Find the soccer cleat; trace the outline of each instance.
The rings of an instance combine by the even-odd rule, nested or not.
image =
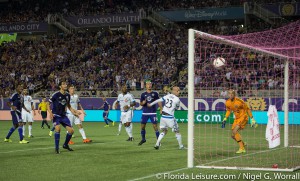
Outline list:
[[[180,150],[184,150],[187,149],[183,146],[180,146],[179,148]]]
[[[12,140],[10,139],[6,139],[5,137],[4,142],[12,142]]]
[[[129,137],[126,141],[133,141],[135,139],[133,137]]]
[[[55,149],[55,153],[57,154],[61,154],[60,153],[59,149]]]
[[[154,147],[157,151],[159,148],[159,146],[155,145]]]
[[[112,124],[112,126],[115,126],[115,121],[113,121]]]
[[[146,140],[141,140],[138,145],[139,146],[140,146],[145,143],[146,143]]]
[[[50,129],[50,125],[48,125],[48,129]]]
[[[75,144],[71,139],[68,144],[73,145]]]
[[[26,144],[30,142],[23,139],[23,140],[18,142],[21,144]]]
[[[50,131],[49,134],[50,138],[52,136],[53,132],[54,131]]]
[[[246,153],[246,150],[244,149],[240,149],[236,152],[237,154]]]
[[[122,133],[118,132],[117,135],[118,136]]]
[[[84,143],[91,143],[93,141],[91,140],[87,138],[88,139],[84,139],[83,142]]]
[[[28,135],[28,138],[33,138],[35,136],[32,135]]]
[[[41,126],[42,129],[45,129],[43,128],[45,127]]]
[[[75,151],[73,149],[68,146],[70,145],[63,145],[63,148],[68,150],[71,151]]]
[[[105,125],[104,127],[109,127],[109,125]]]

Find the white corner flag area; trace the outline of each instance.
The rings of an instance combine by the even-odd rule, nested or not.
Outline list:
[[[279,123],[277,110],[275,106],[274,105],[270,105],[268,111],[268,123],[266,129],[266,138],[269,143],[269,149],[274,148],[280,145],[280,127]]]

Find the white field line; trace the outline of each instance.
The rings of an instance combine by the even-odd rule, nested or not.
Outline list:
[[[178,169],[170,171],[159,173],[154,174],[143,177],[137,178],[130,180],[128,181],[136,181],[143,180],[149,178],[156,177],[158,179],[163,178],[163,174],[168,174],[179,171],[186,170],[189,168],[180,168],[182,169]],[[204,164],[202,165],[207,165],[209,164],[216,163],[232,159],[238,158],[244,156],[254,155],[256,154],[263,153],[271,151],[279,150],[284,148],[286,147],[281,147],[281,148],[266,150],[253,153],[249,154],[242,155],[229,158],[224,159],[211,162]]]

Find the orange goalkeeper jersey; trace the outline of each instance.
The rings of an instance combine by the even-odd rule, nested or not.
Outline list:
[[[247,113],[252,118],[253,116],[249,107],[248,106],[242,99],[235,97],[233,101],[230,99],[227,100],[225,104],[226,106],[226,118],[228,118],[232,110],[234,112],[235,118],[236,119],[240,119],[238,118],[243,117],[247,115]]]

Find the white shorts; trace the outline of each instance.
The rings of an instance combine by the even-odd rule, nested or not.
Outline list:
[[[21,112],[23,122],[34,122],[32,112],[30,112],[30,113],[24,110],[22,110],[22,114]]]
[[[82,123],[79,117],[72,115],[74,114],[68,113],[67,116],[70,121],[70,122],[72,126],[74,122],[75,125],[83,124]]]
[[[165,129],[172,128],[172,131],[175,132],[176,130],[176,133],[179,129],[178,125],[175,118],[172,116],[168,116],[162,115],[161,119],[160,120],[160,129]]]
[[[133,115],[133,111],[131,110],[126,111],[128,112],[121,112],[121,114],[120,123],[121,121],[123,125],[124,124],[128,122],[132,122]]]

